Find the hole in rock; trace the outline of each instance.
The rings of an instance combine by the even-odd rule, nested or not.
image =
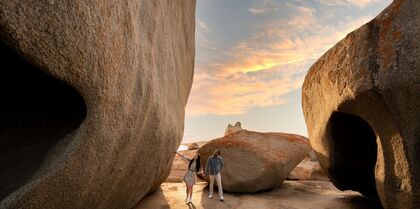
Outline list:
[[[335,112],[331,117],[329,123],[330,142],[332,142],[331,153],[331,166],[329,171],[333,178],[336,185],[339,189],[348,189],[358,191],[367,196],[377,198],[377,193],[375,183],[375,168],[377,157],[377,152],[376,135],[368,123],[360,117],[345,113]]]
[[[0,42],[1,72],[0,70],[0,116],[0,200],[4,198],[25,184],[40,167],[48,152],[55,144],[67,134],[78,128],[86,116],[86,106],[84,101],[80,95],[71,87],[65,83],[51,76],[44,73],[36,67],[32,65],[3,43]]]

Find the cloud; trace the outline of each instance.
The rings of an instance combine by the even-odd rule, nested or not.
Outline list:
[[[205,22],[197,18],[196,22],[197,30],[200,32],[210,32],[210,30]]]
[[[317,2],[330,6],[355,6],[360,8],[364,8],[370,4],[381,2],[381,0],[316,0]]]
[[[257,4],[253,7],[249,8],[248,11],[254,14],[262,14],[272,12],[280,10],[279,9],[278,5],[273,1],[264,0],[262,1],[257,1]]]
[[[283,104],[288,102],[281,96],[300,87],[303,80],[303,75],[300,75],[304,69],[284,71],[285,68],[277,68],[262,72],[244,73],[233,74],[229,77],[222,79],[209,78],[208,75],[200,73],[196,76],[193,87],[191,96],[187,106],[187,111],[189,116],[200,116],[209,114],[220,115],[237,115],[246,113],[250,109],[254,107],[262,107]]]
[[[292,27],[306,27],[317,22],[315,15],[316,10],[311,7],[299,6],[298,6],[291,4],[287,4],[288,8],[295,10],[298,15],[294,16],[287,21],[287,24]]]
[[[210,30],[205,22],[197,18],[196,21],[196,42],[197,46],[204,46],[204,47],[208,45],[209,43],[209,41],[206,35],[206,33],[209,33],[210,31]]]
[[[249,8],[248,10],[252,13],[256,14],[265,13],[269,11],[268,9],[264,8]]]
[[[372,17],[364,16],[342,24],[328,22],[324,16],[320,16],[314,8],[306,5],[282,4],[284,10],[288,12],[286,17],[271,19],[255,26],[253,37],[240,40],[232,47],[227,50],[220,50],[216,47],[201,51],[196,63],[194,81],[186,111],[188,117],[208,115],[236,115],[243,114],[255,107],[264,107],[288,103],[284,95],[301,88],[306,73],[311,64],[336,43],[354,29],[369,21]],[[204,23],[198,22],[198,28],[209,29]],[[197,39],[205,42],[196,44],[209,44],[208,39]]]

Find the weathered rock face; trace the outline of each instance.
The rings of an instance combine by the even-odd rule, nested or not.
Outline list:
[[[197,143],[193,143],[188,146],[188,150],[194,150],[199,149],[199,145]]]
[[[111,1],[80,0],[68,1],[27,1],[9,0],[0,2],[0,55],[3,61],[0,79],[0,93],[3,97],[0,106],[0,209],[22,208],[29,209],[44,208],[131,208],[145,195],[159,186],[169,174],[174,152],[179,145],[183,131],[184,109],[192,82],[194,59],[195,0]]]
[[[241,126],[241,123],[240,122],[236,122],[234,126],[233,126],[230,124],[228,124],[228,126],[225,132],[225,136],[229,134],[237,132],[241,130],[243,130]]]
[[[320,166],[318,161],[314,161],[312,160],[308,157],[307,157],[299,163],[291,172],[287,178],[289,180],[305,180],[324,181],[330,181],[330,180]]]
[[[200,148],[198,152],[201,156],[201,162],[203,167],[206,165],[208,157],[213,153],[215,149],[219,149],[223,158],[224,164],[222,172],[222,185],[224,190],[231,192],[255,192],[272,188],[281,185],[295,166],[306,157],[311,149],[308,139],[299,135],[280,133],[262,133],[243,130],[211,141]]]
[[[311,143],[323,168],[339,189],[350,189],[359,191],[365,195],[374,197],[378,195],[385,208],[420,208],[420,162],[420,38],[420,2],[412,0],[396,0],[375,19],[350,34],[319,59],[311,68],[303,84],[302,103]]]

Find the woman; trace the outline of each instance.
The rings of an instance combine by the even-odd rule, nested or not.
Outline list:
[[[188,165],[187,169],[183,178],[183,180],[186,184],[186,190],[187,196],[185,202],[187,203],[191,203],[192,201],[192,195],[193,187],[196,183],[196,179],[197,177],[196,173],[200,171],[200,155],[197,153],[192,160],[188,157],[178,152],[176,152],[182,159],[188,163]]]

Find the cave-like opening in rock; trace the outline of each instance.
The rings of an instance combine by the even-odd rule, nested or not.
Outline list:
[[[78,128],[86,116],[87,109],[84,101],[78,92],[64,82],[57,79],[45,73],[24,59],[9,47],[0,41],[0,55],[1,59],[0,84],[0,194],[0,200],[4,198],[25,184],[35,173],[38,170],[49,151],[59,140],[63,138],[69,133]]]
[[[377,150],[376,137],[375,133],[367,122],[360,117],[346,113],[336,112],[331,117],[328,125],[331,154],[331,159],[329,171],[332,176],[332,180],[339,189],[345,190],[353,190],[358,191],[367,196],[377,198],[377,193],[375,183],[375,168],[377,157]]]

